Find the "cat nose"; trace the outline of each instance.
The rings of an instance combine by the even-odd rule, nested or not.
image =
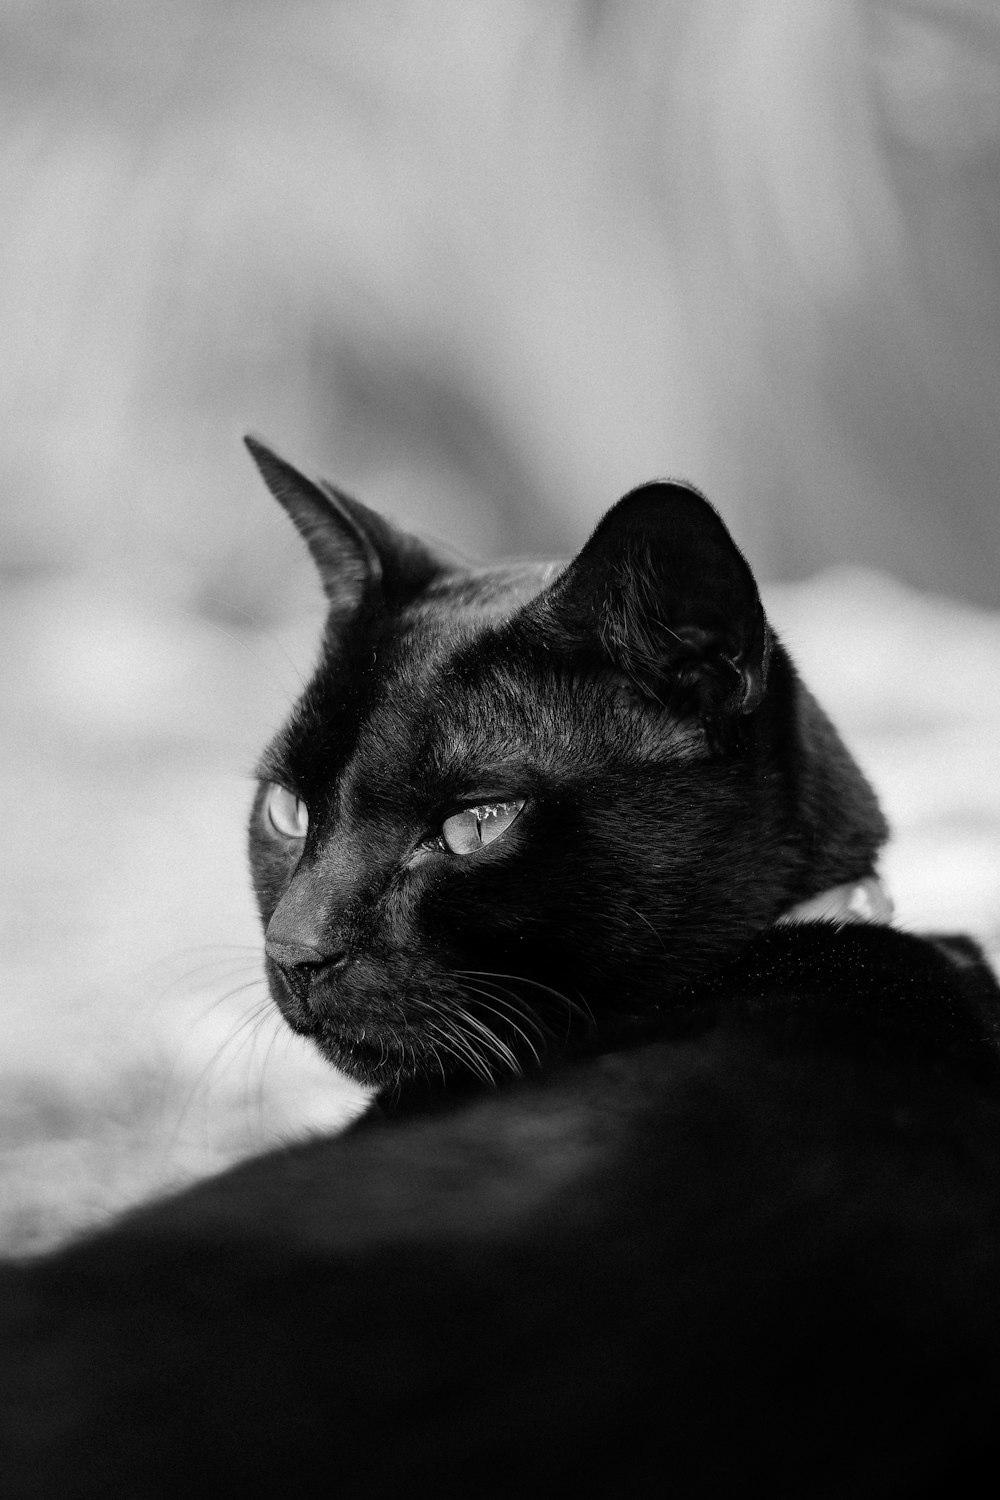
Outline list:
[[[294,968],[306,966],[316,966],[324,962],[324,956],[320,949],[309,944],[284,940],[266,934],[264,946],[266,955],[281,968]]]
[[[347,961],[347,953],[341,949],[322,949],[310,944],[273,937],[268,933],[265,937],[265,953],[280,968],[287,973],[343,968]]]
[[[344,966],[347,958],[344,944],[332,926],[329,913],[325,909],[314,883],[300,871],[293,880],[271,915],[265,934],[265,953],[288,976],[300,981],[306,981],[321,970],[329,970]]]

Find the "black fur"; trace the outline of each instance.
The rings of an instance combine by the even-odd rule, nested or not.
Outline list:
[[[708,505],[690,491],[650,486],[621,502],[566,571],[530,566],[474,570],[438,555],[256,446],[259,466],[311,546],[332,604],[322,663],[287,727],[263,758],[250,849],[278,1004],[335,1062],[377,1086],[395,1118],[372,1114],[360,1128],[256,1160],[41,1261],[0,1269],[0,1495],[14,1500],[165,1499],[179,1494],[441,1496],[911,1497],[971,1496],[997,1462],[1000,1388],[1000,993],[976,946],[961,936],[927,940],[880,927],[773,923],[796,901],[871,872],[885,829],[869,788],[769,630],[749,570]],[[442,819],[469,800],[525,800],[524,810],[493,845],[464,857],[432,846]],[[278,781],[309,804],[305,846],[267,829],[265,782]]]
[[[265,477],[306,536],[334,602],[319,670],[260,769],[304,798],[311,820],[304,851],[275,839],[262,813],[263,786],[251,819],[250,849],[258,898],[272,954],[303,948],[306,963],[268,962],[273,993],[292,1027],[312,1035],[330,1060],[399,1105],[443,1082],[451,1094],[472,1077],[507,1075],[569,1051],[604,1049],[625,1037],[656,1033],[674,991],[712,970],[796,902],[827,887],[869,875],[886,830],[871,791],[766,623],[751,572],[709,503],[685,486],[650,484],[620,500],[573,563],[554,578],[551,564],[476,568],[433,555],[357,505],[318,488],[254,444]],[[517,824],[481,857],[410,860],[411,851],[463,802],[527,797]]]

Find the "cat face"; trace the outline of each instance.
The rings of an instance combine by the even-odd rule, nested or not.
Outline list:
[[[262,758],[249,844],[273,997],[292,1028],[311,1037],[334,1064],[363,1083],[388,1091],[421,1079],[496,1081],[575,1048],[608,1045],[658,1023],[673,996],[777,916],[803,889],[802,860],[783,745],[767,691],[773,644],[749,570],[708,502],[681,486],[646,486],[615,506],[573,563],[475,568],[446,559],[335,491],[314,485],[257,443],[257,464],[311,547],[331,606],[320,664],[289,722]]]

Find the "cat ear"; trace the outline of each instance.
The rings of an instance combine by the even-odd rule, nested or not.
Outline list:
[[[324,481],[312,481],[255,436],[248,434],[243,440],[269,490],[281,504],[305,540],[317,566],[326,596],[339,613],[352,613],[364,600],[380,593],[387,602],[399,602],[419,592],[431,579],[454,566],[452,561],[417,538],[396,528],[381,516]]]
[[[554,646],[596,649],[644,695],[707,719],[750,712],[760,704],[765,688],[770,636],[752,572],[716,511],[700,493],[686,485],[660,482],[644,485],[625,496],[606,514],[581,552],[550,588],[529,607]]]

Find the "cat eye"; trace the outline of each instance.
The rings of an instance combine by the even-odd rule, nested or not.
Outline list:
[[[441,828],[440,841],[449,852],[458,855],[470,854],[490,844],[503,835],[518,816],[526,803],[522,800],[484,804],[464,809],[452,815],[444,821]]]
[[[305,838],[308,827],[308,811],[305,803],[284,787],[275,783],[270,783],[265,798],[265,810],[270,825],[278,834],[287,839],[300,840]]]

